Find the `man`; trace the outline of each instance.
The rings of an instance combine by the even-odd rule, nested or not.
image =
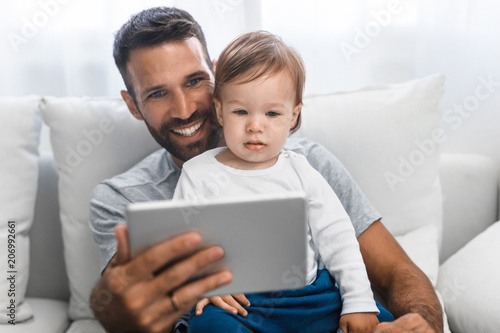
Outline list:
[[[130,202],[171,199],[183,163],[206,150],[224,144],[215,116],[212,102],[213,82],[213,66],[209,59],[206,43],[200,27],[187,12],[173,8],[155,8],[139,13],[123,26],[115,38],[114,57],[128,90],[121,93],[131,113],[139,120],[144,120],[151,134],[165,149],[151,155],[129,171],[97,186],[91,201],[91,224],[96,242],[101,249],[103,273],[91,296],[91,305],[98,320],[111,332],[171,332],[183,322],[178,319],[188,311],[205,292],[231,282],[231,272],[223,271],[195,281],[189,280],[196,272],[223,257],[222,248],[215,246],[194,252],[202,242],[198,233],[184,234],[163,242],[132,259],[128,249],[128,241],[123,209]],[[384,297],[388,309],[398,320],[376,326],[375,333],[406,332],[442,333],[443,328],[441,307],[427,277],[414,265],[380,221],[379,216],[338,161],[322,147],[307,140],[290,140],[286,147],[306,155],[310,163],[322,173],[336,192],[352,219],[372,286]]]

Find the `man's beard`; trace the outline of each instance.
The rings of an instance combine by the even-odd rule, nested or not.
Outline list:
[[[221,130],[221,128],[215,116],[216,112],[213,108],[211,108],[200,111],[195,111],[188,119],[184,120],[176,117],[167,123],[163,123],[158,130],[151,126],[145,121],[149,131],[155,140],[174,157],[184,162],[210,149],[217,147]],[[203,128],[206,133],[200,140],[187,144],[181,144],[177,142],[179,135],[172,132],[172,128],[176,128],[204,119]]]

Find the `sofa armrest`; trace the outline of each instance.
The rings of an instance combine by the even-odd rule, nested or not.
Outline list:
[[[478,234],[484,230],[494,222],[498,220],[499,208],[499,169],[497,164],[489,158],[481,155],[455,154],[442,154],[439,173],[443,194],[443,230],[442,247],[440,253],[440,263],[443,262]]]
[[[58,191],[58,177],[55,169],[52,152],[42,152],[39,161],[39,176],[34,218],[33,225],[30,232],[30,276],[27,289],[27,297],[46,298],[61,300],[66,301],[69,299],[69,286],[64,259],[64,254],[61,231],[61,224],[59,216]]]

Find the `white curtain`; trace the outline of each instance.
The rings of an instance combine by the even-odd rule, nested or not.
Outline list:
[[[363,86],[401,82],[440,72],[446,76],[445,93],[442,100],[443,117],[442,122],[447,138],[442,147],[444,152],[482,154],[492,157],[500,164],[500,2],[493,0],[369,0],[360,1],[324,0],[308,1],[290,0],[286,2],[275,0],[262,1],[262,27],[280,35],[299,50],[305,60],[308,73],[306,90],[308,94],[327,93],[332,91],[357,89]]]
[[[445,151],[487,154],[500,162],[500,91],[500,3],[494,0],[286,0],[145,0],[141,1],[107,0],[2,0],[0,10],[0,94],[19,96],[30,94],[62,96],[82,95],[97,96],[118,96],[123,84],[111,56],[113,34],[132,14],[142,9],[160,5],[175,6],[188,10],[200,23],[205,32],[211,56],[215,59],[224,46],[237,35],[250,30],[265,29],[277,34],[297,48],[304,58],[308,72],[306,94],[326,93],[339,90],[350,90],[370,85],[402,82],[435,73],[443,73],[447,78],[442,105],[445,115],[443,122],[448,138],[443,147]]]
[[[258,25],[260,13],[258,1],[226,0],[215,1],[179,0],[145,0],[141,1],[105,0],[1,0],[0,5],[0,94],[5,95],[20,96],[30,94],[64,96],[84,95],[93,96],[119,96],[119,92],[123,87],[122,80],[114,64],[112,53],[113,34],[131,15],[144,9],[156,6],[176,6],[187,10],[199,21],[205,31],[211,54],[218,54],[227,43],[237,35],[249,30],[254,30]]]

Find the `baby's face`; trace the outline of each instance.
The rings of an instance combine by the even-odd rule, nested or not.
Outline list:
[[[274,164],[289,134],[290,129],[296,124],[301,105],[295,105],[295,89],[293,81],[287,73],[282,71],[270,76],[265,76],[247,83],[231,83],[224,86],[221,92],[221,101],[215,100],[218,120],[223,127],[225,141],[230,150],[243,164],[247,163],[247,167],[254,168],[265,168]]]

